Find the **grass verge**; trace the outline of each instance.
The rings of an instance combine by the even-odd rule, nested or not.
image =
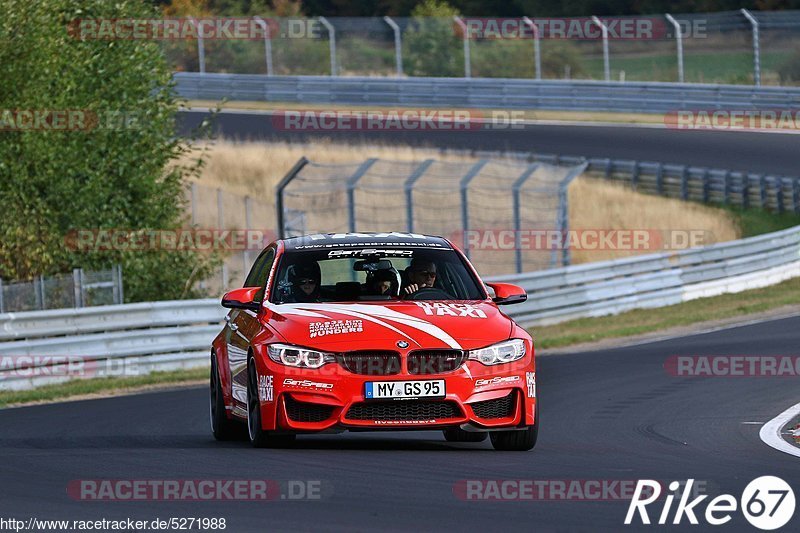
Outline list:
[[[72,380],[64,383],[48,385],[33,390],[11,391],[0,391],[0,408],[14,405],[56,401],[68,398],[113,392],[116,394],[150,388],[155,388],[166,385],[177,384],[208,379],[208,368],[197,368],[164,372],[157,372],[141,376],[112,378]]]
[[[749,208],[745,209],[737,206],[721,206],[718,204],[710,204],[716,207],[722,207],[731,214],[740,231],[742,237],[749,237],[777,231],[800,225],[800,215],[788,212],[782,213],[776,213],[757,208]]]
[[[661,308],[630,311],[622,314],[595,318],[584,318],[553,325],[531,328],[537,347],[543,349],[560,347],[615,338],[622,338],[676,327],[693,325],[708,321],[732,318],[765,311],[793,304],[800,304],[800,278],[795,278],[773,286],[730,294],[695,300]]]

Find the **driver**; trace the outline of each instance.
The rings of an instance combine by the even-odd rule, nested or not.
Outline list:
[[[407,271],[408,279],[408,285],[404,287],[403,294],[407,295],[412,294],[424,288],[428,288],[433,287],[436,277],[436,267],[435,263],[423,259],[413,258]]]
[[[300,303],[318,302],[320,293],[320,281],[321,277],[320,268],[317,262],[314,261],[306,264],[297,264],[293,266],[289,272],[289,280],[291,284],[292,297],[295,302]]]

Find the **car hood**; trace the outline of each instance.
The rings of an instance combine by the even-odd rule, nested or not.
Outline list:
[[[268,321],[289,343],[333,351],[344,351],[370,349],[396,349],[398,342],[404,341],[408,343],[408,349],[435,348],[474,349],[507,339],[512,329],[513,322],[498,310],[494,304],[484,301],[452,302],[420,301],[416,302],[322,303],[306,303],[268,304]]]

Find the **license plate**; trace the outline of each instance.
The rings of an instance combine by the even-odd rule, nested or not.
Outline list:
[[[445,397],[445,380],[426,380],[424,381],[397,381],[365,382],[365,399],[410,399],[428,397]]]

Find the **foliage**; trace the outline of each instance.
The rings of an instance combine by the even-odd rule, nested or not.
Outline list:
[[[29,279],[35,275],[68,272],[73,268],[100,269],[122,263],[128,301],[197,296],[193,283],[186,284],[186,279],[199,280],[209,274],[217,259],[188,252],[103,250],[86,253],[67,246],[67,236],[78,229],[174,229],[182,226],[185,168],[164,169],[184,150],[174,136],[177,105],[171,83],[171,73],[158,44],[148,40],[113,40],[82,37],[73,24],[78,19],[119,18],[155,18],[157,13],[151,5],[135,0],[85,0],[79,5],[69,0],[0,0],[0,43],[0,64],[4,65],[0,91],[0,111],[19,110],[47,111],[79,110],[85,124],[74,129],[7,131],[0,135],[0,278]]]

